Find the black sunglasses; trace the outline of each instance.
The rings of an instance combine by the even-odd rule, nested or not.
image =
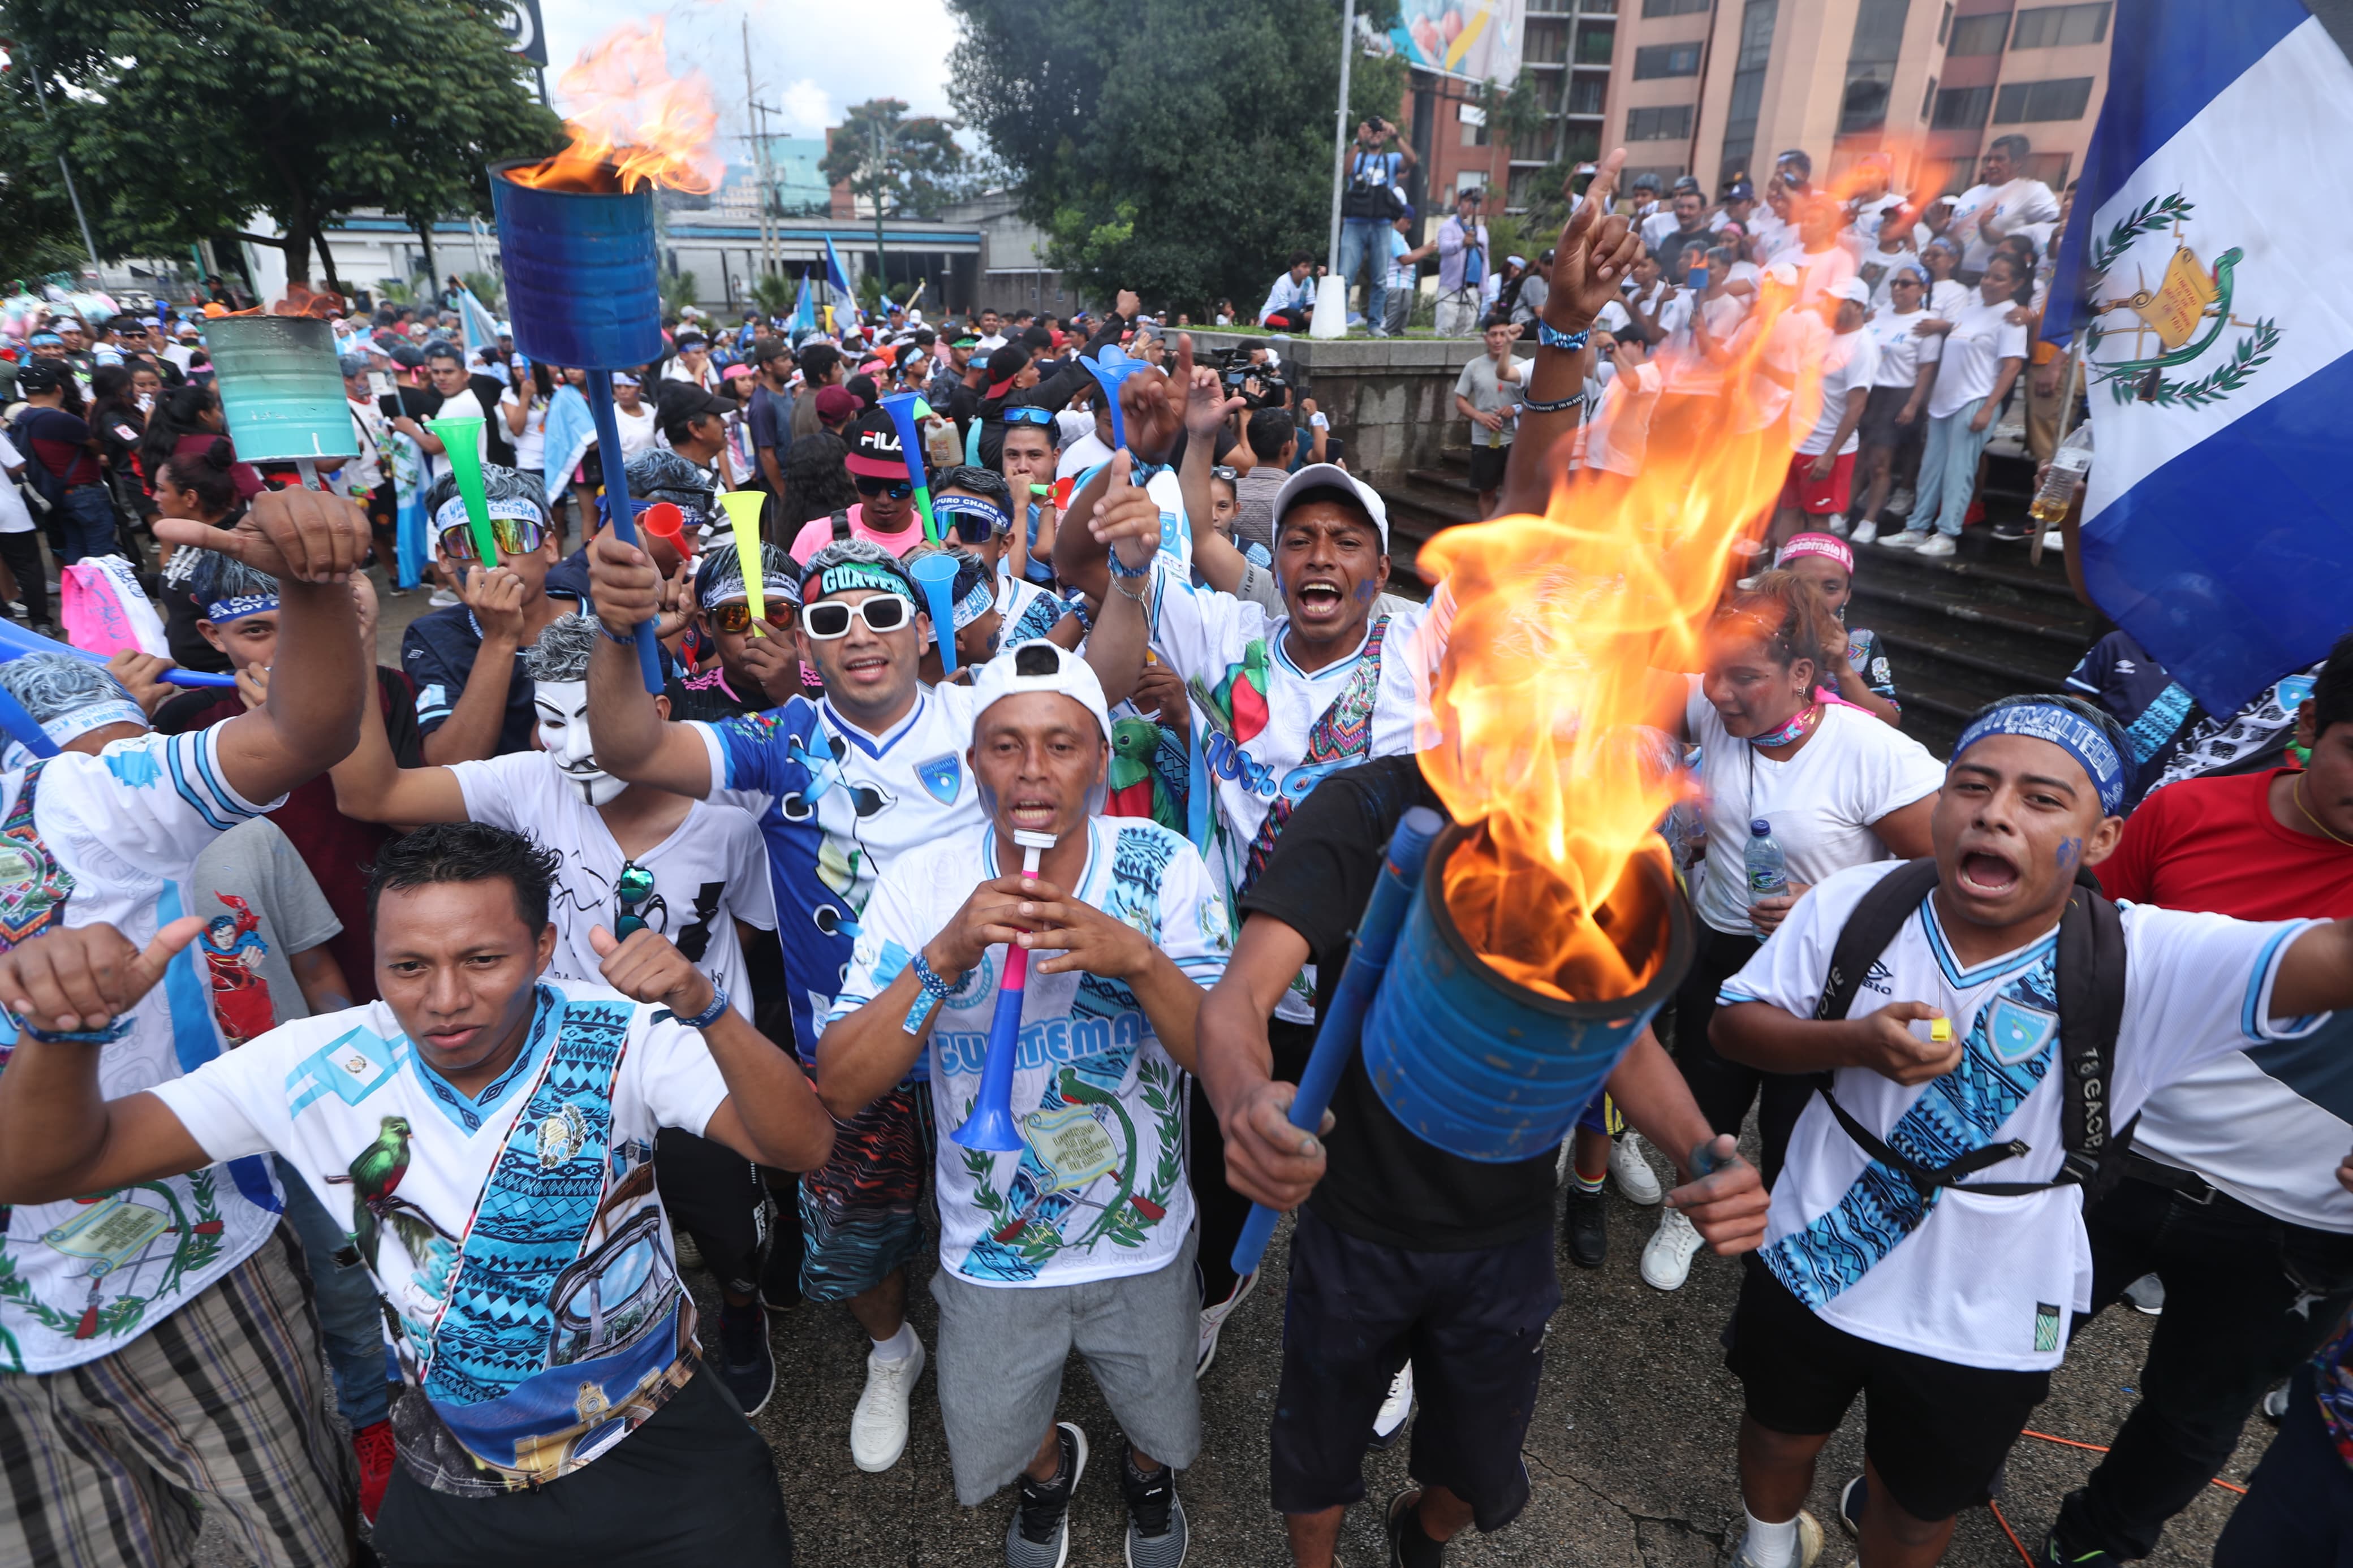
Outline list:
[[[879,497],[886,495],[892,500],[902,500],[911,498],[913,493],[913,486],[910,480],[892,480],[881,478],[859,475],[853,477],[854,487],[861,496]]]

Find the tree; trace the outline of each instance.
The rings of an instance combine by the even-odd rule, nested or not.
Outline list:
[[[848,110],[841,125],[831,132],[820,171],[829,184],[848,184],[854,195],[871,202],[873,214],[878,275],[884,269],[884,213],[911,212],[927,218],[961,194],[966,156],[953,139],[954,123],[934,117],[906,118],[907,103],[894,99],[877,99]]]
[[[454,210],[488,211],[485,162],[543,155],[560,143],[560,124],[527,87],[526,65],[472,0],[125,0],[102,7],[68,0],[0,0],[0,33],[40,41],[39,79],[28,87],[47,98],[57,137],[72,161],[103,252],[168,248],[226,233],[285,250],[289,279],[309,280],[314,253],[329,287],[342,287],[322,232],[334,215],[365,205],[402,214],[419,226]],[[241,232],[257,211],[277,220],[278,237]],[[44,162],[37,158],[12,170],[37,184]]]
[[[1206,6],[1194,0],[1144,0],[1112,7],[1092,0],[951,0],[964,30],[951,58],[951,100],[1008,171],[1024,215],[1046,231],[1050,258],[1097,298],[1131,287],[1153,301],[1200,311],[1222,296],[1256,296],[1295,248],[1323,254],[1328,240],[1342,9],[1335,0],[1250,0],[1250,4]],[[1351,119],[1398,113],[1408,73],[1401,60],[1360,58],[1352,63]]]

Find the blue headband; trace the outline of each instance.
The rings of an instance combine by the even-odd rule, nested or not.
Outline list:
[[[976,621],[995,605],[996,596],[993,584],[985,577],[953,605],[952,614],[955,630],[960,631]]]
[[[485,507],[486,517],[495,520],[501,519],[545,524],[547,516],[539,505],[526,498],[488,498]],[[469,524],[470,520],[463,496],[454,496],[443,502],[434,515],[433,524],[437,533]]]
[[[935,514],[966,515],[985,518],[989,521],[992,533],[1009,531],[1010,520],[1004,509],[987,498],[974,495],[952,494],[934,497],[933,507]]]
[[[256,614],[273,613],[280,608],[280,596],[274,594],[236,595],[223,600],[207,603],[205,618],[216,626]]]
[[[62,337],[57,333],[43,331],[30,334],[26,341],[29,346],[62,346]]]
[[[2120,815],[2124,805],[2125,775],[2122,761],[2107,735],[2096,725],[2054,702],[2025,701],[2005,705],[1981,716],[1963,732],[1954,749],[1952,758],[1957,763],[1974,744],[1993,735],[2012,734],[2051,742],[2069,753],[2084,769],[2096,790],[2105,816]]]

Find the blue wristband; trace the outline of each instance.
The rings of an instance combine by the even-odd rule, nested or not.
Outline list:
[[[1586,347],[1589,340],[1590,328],[1571,333],[1560,331],[1539,318],[1537,339],[1540,347],[1573,352],[1580,351]]]
[[[1133,580],[1149,576],[1153,565],[1149,560],[1143,567],[1129,569],[1114,549],[1107,550],[1107,560],[1111,573],[1117,577]]]
[[[947,1000],[952,988],[929,964],[920,950],[913,958],[911,967],[922,988],[922,992],[902,1023],[902,1032],[911,1036],[918,1035],[934,1008]]]
[[[84,1031],[48,1031],[36,1028],[12,1014],[11,1017],[23,1037],[41,1043],[106,1045],[121,1040],[132,1030],[135,1021],[134,1016],[125,1015],[114,1019],[102,1028]]]
[[[713,982],[713,998],[704,1010],[691,1017],[682,1018],[679,1021],[686,1026],[699,1030],[707,1028],[717,1021],[729,1008],[730,999],[723,987]]]

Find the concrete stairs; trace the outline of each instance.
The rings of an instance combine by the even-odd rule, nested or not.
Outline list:
[[[1879,632],[1892,665],[1905,716],[1903,729],[1942,757],[1971,714],[1987,701],[2017,692],[2062,690],[2065,675],[2109,623],[2073,597],[2056,551],[2033,566],[2025,542],[1998,542],[1989,537],[1991,521],[2023,517],[2031,497],[2031,466],[2007,440],[1991,448],[1983,492],[1986,518],[1964,531],[1958,554],[1929,561],[1905,552],[1861,547],[1848,622]],[[1477,520],[1476,498],[1468,479],[1468,447],[1448,447],[1436,468],[1409,469],[1403,483],[1382,488],[1392,529],[1393,584],[1413,593],[1412,552],[1442,528]]]

